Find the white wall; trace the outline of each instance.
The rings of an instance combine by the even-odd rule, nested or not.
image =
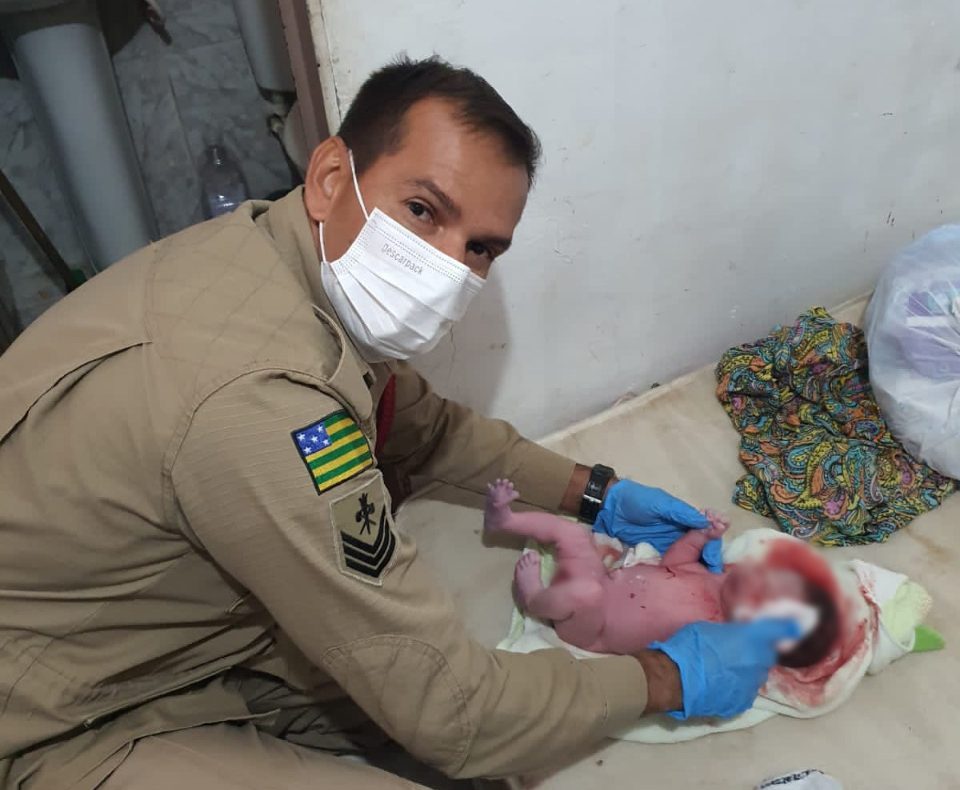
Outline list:
[[[546,158],[513,249],[497,266],[487,288],[450,340],[420,364],[440,391],[540,435],[604,408],[627,391],[639,391],[715,359],[727,346],[758,337],[813,303],[834,304],[866,290],[893,250],[942,221],[960,219],[960,6],[953,0],[638,0],[634,2],[546,0],[313,0],[313,23],[333,129],[368,72],[403,50],[414,57],[436,53],[481,72],[542,136]]]

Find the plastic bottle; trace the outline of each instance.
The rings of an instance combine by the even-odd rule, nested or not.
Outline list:
[[[237,163],[222,144],[212,144],[204,152],[199,169],[201,188],[202,209],[205,218],[209,219],[232,211],[249,198],[249,192],[243,175]]]

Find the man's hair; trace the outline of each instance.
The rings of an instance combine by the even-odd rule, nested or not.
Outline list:
[[[510,163],[524,166],[532,185],[541,150],[538,138],[488,82],[469,69],[455,67],[437,57],[414,61],[402,56],[375,72],[362,85],[342,122],[338,134],[352,151],[358,174],[373,164],[378,157],[397,150],[403,142],[405,113],[418,101],[429,98],[447,99],[454,105],[457,119],[469,130],[494,136],[501,144]]]

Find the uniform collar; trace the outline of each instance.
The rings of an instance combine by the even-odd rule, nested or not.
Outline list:
[[[283,197],[271,203],[255,204],[254,219],[258,225],[263,226],[274,240],[283,255],[294,267],[307,291],[312,302],[337,324],[346,342],[343,354],[351,356],[354,363],[368,383],[376,378],[376,372],[360,355],[343,326],[326,293],[322,283],[321,266],[304,203],[304,189],[301,185]]]

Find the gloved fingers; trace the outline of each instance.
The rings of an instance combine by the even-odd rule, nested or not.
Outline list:
[[[592,527],[592,531],[606,534],[612,537],[617,537],[623,540],[612,531],[614,521],[612,513],[606,509],[601,509],[596,518]]]
[[[667,522],[656,520],[631,521],[620,514],[611,510],[602,509],[594,522],[593,531],[598,532],[603,532],[626,543],[647,542],[654,544],[665,540],[667,546],[673,543],[685,530]]]
[[[632,546],[642,542],[652,545],[658,552],[663,553],[684,533],[684,529],[664,523],[657,523],[640,526],[624,526],[618,529],[618,537],[624,542]]]
[[[652,522],[643,525],[639,525],[632,527],[632,531],[639,537],[646,542],[654,543],[665,542],[667,546],[672,545],[686,530],[669,523],[661,522]]]
[[[657,516],[675,525],[690,529],[701,529],[710,526],[710,521],[704,514],[692,506],[668,493],[661,491],[654,501],[654,509]]]
[[[715,539],[708,542],[704,547],[701,554],[702,561],[712,573],[722,573],[723,569],[723,544],[721,539]]]
[[[647,486],[628,479],[622,479],[612,486],[607,493],[603,510],[611,511],[616,514],[616,518],[635,523],[649,524],[657,520],[670,523],[685,528],[706,528],[710,523],[705,515],[685,502],[675,497],[662,489]]]

